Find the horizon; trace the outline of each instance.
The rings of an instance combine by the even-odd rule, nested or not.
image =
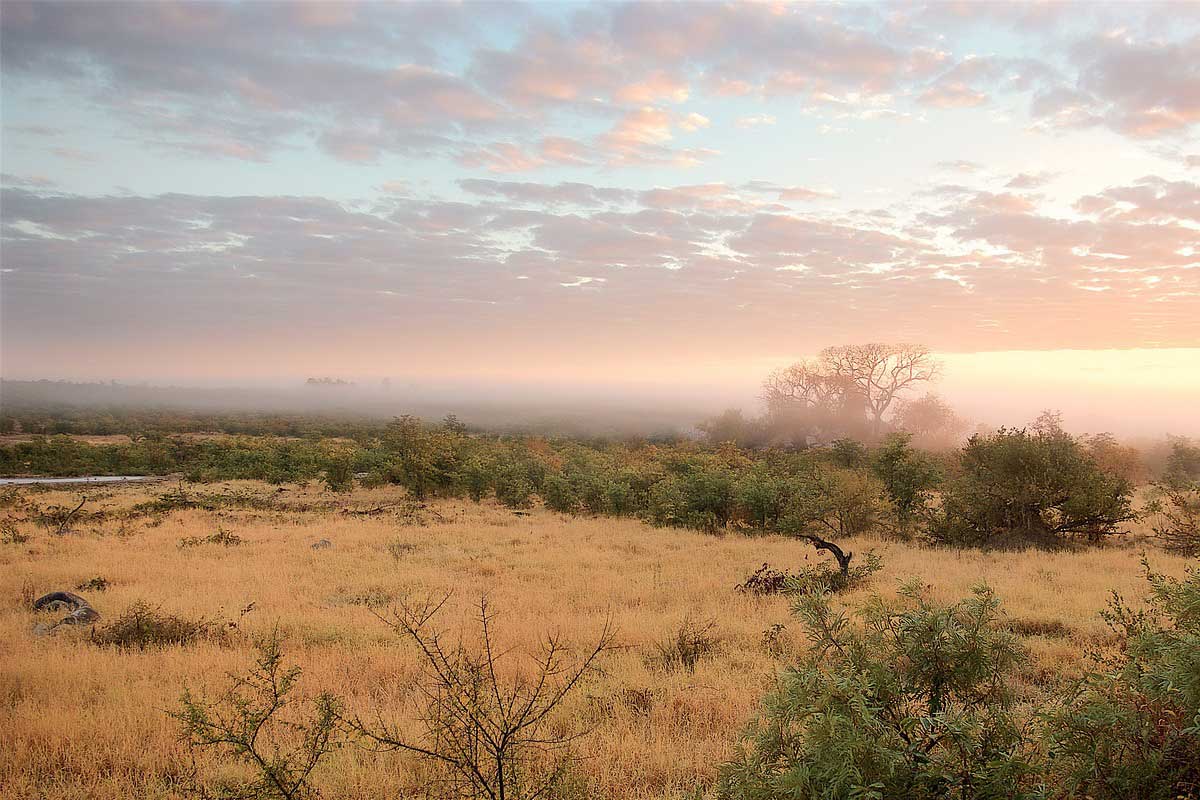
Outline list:
[[[1064,428],[1076,434],[1109,432],[1127,439],[1172,435],[1200,437],[1200,418],[1192,412],[1200,402],[1200,371],[1190,368],[1200,362],[1200,348],[1160,348],[1119,351],[1035,351],[1042,364],[1030,364],[1030,352],[934,353],[943,366],[941,376],[926,389],[942,397],[973,425],[1019,427],[1030,424],[1042,410],[1062,411]],[[214,379],[209,381],[174,381],[132,376],[105,378],[5,376],[6,381],[45,381],[184,391],[258,393],[276,403],[291,401],[293,406],[279,406],[279,410],[302,410],[314,404],[328,407],[341,402],[349,410],[365,410],[378,415],[384,405],[394,405],[398,414],[419,406],[423,413],[440,415],[462,408],[571,413],[597,409],[616,411],[651,409],[678,420],[684,427],[701,421],[688,415],[712,415],[733,407],[752,415],[762,411],[761,378],[751,368],[738,379],[686,384],[664,381],[587,383],[571,379],[538,382],[511,380],[503,382],[472,376],[305,374],[261,380]],[[315,377],[349,381],[322,395],[304,394],[315,390],[304,382]],[[772,366],[784,366],[794,359],[778,359]]]

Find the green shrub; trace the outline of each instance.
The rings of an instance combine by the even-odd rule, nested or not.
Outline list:
[[[903,536],[909,533],[915,520],[923,514],[940,477],[939,471],[930,458],[910,446],[911,434],[898,433],[891,435],[875,453],[872,462],[872,470],[881,482],[888,498],[898,532]]]
[[[721,769],[717,796],[742,800],[791,800],[857,798],[903,798],[911,800],[954,798],[1023,798],[1037,796],[1035,766],[1007,684],[1022,655],[1013,636],[998,625],[1000,603],[986,587],[977,588],[972,598],[947,607],[930,602],[916,585],[902,589],[898,603],[875,598],[861,611],[862,626],[853,625],[845,613],[832,609],[827,594],[802,594],[795,606],[812,646],[797,666],[784,671],[777,688],[766,697],[762,719],[750,729],[734,760]]]
[[[320,797],[310,779],[318,764],[345,742],[345,731],[339,720],[340,700],[326,692],[307,702],[293,696],[302,673],[299,667],[284,667],[278,632],[258,642],[259,655],[253,668],[244,676],[231,676],[231,683],[216,700],[208,700],[185,689],[179,710],[170,715],[180,724],[186,746],[196,750],[211,749],[242,768],[246,776],[213,788],[193,778],[195,793],[202,797],[222,797],[246,800],[297,800]]]
[[[1192,568],[1184,580],[1174,580],[1152,573],[1144,562],[1151,590],[1148,610],[1134,611],[1115,593],[1105,618],[1122,641],[1118,655],[1100,662],[1049,721],[1050,782],[1065,796],[1109,800],[1136,797],[1142,800],[1168,800],[1200,797],[1200,572]]]
[[[786,514],[780,525],[785,532],[798,533],[810,531],[832,533],[840,537],[854,536],[866,532],[876,525],[887,507],[881,484],[871,475],[861,471],[837,468],[811,470],[795,482]]]
[[[1165,549],[1189,556],[1200,556],[1200,483],[1176,480],[1154,485],[1155,497],[1147,510],[1157,514],[1159,519],[1152,528]]]
[[[648,521],[657,526],[686,525],[689,517],[688,498],[681,481],[676,477],[662,479],[650,488],[646,514]]]
[[[571,514],[577,513],[580,507],[580,500],[575,488],[567,477],[560,473],[556,473],[547,477],[542,492],[544,503],[548,509],[562,513]]]
[[[91,640],[97,644],[121,648],[142,650],[152,647],[188,645],[200,640],[218,637],[222,632],[222,626],[210,620],[202,619],[193,620],[166,613],[142,601],[136,601],[114,621],[93,631]]]
[[[931,528],[932,539],[943,543],[978,546],[1013,544],[1056,545],[1071,536],[1083,535],[1092,540],[1117,532],[1120,524],[1133,518],[1130,485],[1120,477],[1103,472],[1072,437],[1060,431],[1034,432],[1002,429],[992,436],[973,436],[960,453],[960,470],[944,488],[942,507]]]
[[[519,468],[509,468],[497,476],[495,485],[496,499],[508,508],[521,509],[531,507],[534,488],[532,483]]]

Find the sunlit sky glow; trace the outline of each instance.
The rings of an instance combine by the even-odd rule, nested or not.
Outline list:
[[[1056,392],[1064,374],[1093,375],[1102,400],[1141,363],[1140,391],[1158,386],[1175,399],[1158,411],[1190,419],[1200,393],[1200,195],[1200,4],[740,4],[31,3],[5,2],[0,16],[3,115],[0,298],[3,376],[265,383],[315,375],[692,387],[753,384],[755,374],[830,344],[879,340],[923,342],[948,357],[945,391],[969,404],[1004,379]]]

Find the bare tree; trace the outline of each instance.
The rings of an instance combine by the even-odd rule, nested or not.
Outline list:
[[[769,418],[775,426],[782,425],[792,432],[832,439],[847,434],[847,428],[853,428],[855,420],[863,417],[861,404],[850,382],[839,376],[831,374],[820,361],[804,361],[772,372],[764,382],[761,397],[767,407]]]
[[[412,753],[444,769],[446,796],[495,800],[530,800],[547,796],[561,780],[566,764],[561,751],[577,736],[559,731],[549,723],[552,713],[595,666],[601,655],[615,646],[611,623],[606,623],[597,642],[580,657],[572,660],[567,646],[555,634],[547,637],[540,654],[532,658],[532,668],[503,678],[496,666],[508,653],[498,651],[492,623],[495,617],[484,596],[479,603],[480,638],[477,647],[444,643],[442,634],[431,629],[430,622],[450,596],[437,601],[401,604],[390,617],[382,620],[417,647],[425,667],[425,679],[416,685],[426,702],[424,737],[410,738],[379,718],[369,724],[355,717],[349,726],[379,749]]]
[[[928,393],[914,400],[898,400],[892,422],[898,427],[912,434],[917,444],[926,448],[949,448],[959,445],[970,425],[968,421],[959,416],[950,405],[935,393]]]
[[[860,345],[846,345],[827,348],[821,352],[820,361],[823,373],[846,382],[863,401],[870,419],[872,435],[878,437],[882,431],[883,417],[896,399],[903,393],[937,378],[941,367],[925,346],[906,344],[868,343]]]

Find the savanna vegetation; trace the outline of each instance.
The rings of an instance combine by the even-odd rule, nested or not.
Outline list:
[[[923,348],[874,345],[834,348],[767,378],[762,418],[729,411],[700,425],[701,437],[590,439],[488,433],[449,417],[434,425],[408,415],[386,421],[276,416],[114,417],[112,427],[74,409],[60,420],[72,432],[43,436],[22,419],[0,451],[0,475],[154,474],[161,482],[118,486],[3,488],[0,497],[0,621],[7,646],[0,654],[5,750],[0,781],[15,797],[476,798],[1045,798],[1200,797],[1200,575],[1200,447],[1178,437],[1155,459],[1107,435],[1071,436],[1052,412],[1024,427],[981,430],[963,441],[966,425],[926,387],[938,368]],[[55,410],[36,424],[58,431]]]

